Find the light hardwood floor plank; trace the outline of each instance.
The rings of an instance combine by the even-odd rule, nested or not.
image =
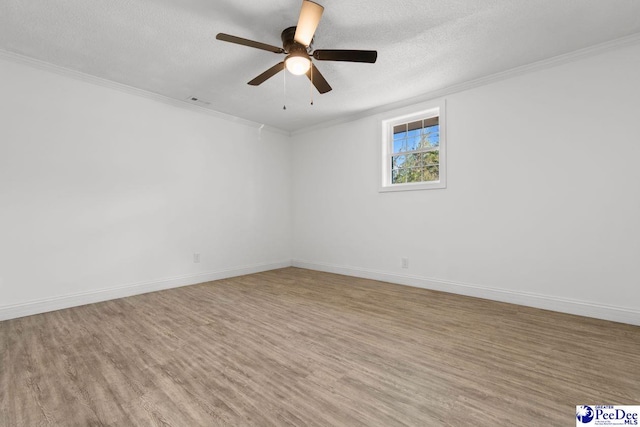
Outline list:
[[[350,277],[293,268],[286,268],[0,322],[0,426],[58,425],[100,425],[183,426],[187,425],[324,426],[448,426],[574,425],[576,404],[640,404],[640,327]]]

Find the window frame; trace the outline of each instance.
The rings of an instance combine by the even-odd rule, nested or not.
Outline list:
[[[445,100],[440,100],[402,111],[393,114],[389,114],[381,119],[381,133],[380,137],[381,151],[381,157],[379,166],[380,172],[379,192],[386,192],[420,190],[441,189],[446,188],[446,127]],[[393,128],[398,125],[413,122],[419,120],[432,118],[438,116],[439,134],[439,181],[427,181],[408,183],[392,183],[392,174],[391,159],[393,155]]]

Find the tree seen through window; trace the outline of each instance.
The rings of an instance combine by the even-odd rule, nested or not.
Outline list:
[[[439,117],[430,118],[397,125],[393,127],[393,143],[391,159],[392,184],[439,181],[439,151],[440,147],[439,130]]]

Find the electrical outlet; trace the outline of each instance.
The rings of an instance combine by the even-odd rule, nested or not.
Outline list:
[[[406,269],[410,266],[408,266],[409,261],[408,258],[401,258],[401,267],[405,269]]]
[[[193,262],[196,263],[200,263],[200,254],[198,253],[194,253],[193,256]]]

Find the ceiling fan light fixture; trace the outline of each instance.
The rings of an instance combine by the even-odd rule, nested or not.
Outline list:
[[[302,75],[306,73],[310,68],[311,62],[308,56],[297,54],[290,54],[285,60],[285,66],[289,72],[295,75]]]
[[[318,61],[334,61],[375,63],[377,58],[377,51],[369,50],[319,49],[312,48],[315,31],[322,16],[324,8],[320,5],[310,0],[302,0],[302,6],[297,25],[286,28],[281,32],[282,48],[268,44],[222,33],[216,34],[216,39],[227,42],[276,53],[287,55],[284,60],[276,64],[248,82],[249,85],[258,86],[281,71],[286,74],[286,70],[295,75],[306,75],[311,82],[311,87],[315,87],[321,95],[332,90],[331,87],[312,61],[311,56]]]

